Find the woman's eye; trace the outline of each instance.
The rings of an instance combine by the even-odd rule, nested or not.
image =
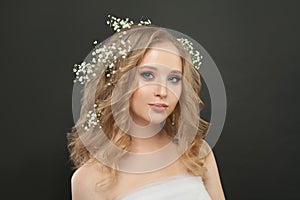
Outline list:
[[[154,75],[150,72],[144,72],[140,74],[143,78],[148,79],[153,79],[154,77]]]
[[[178,76],[172,76],[174,77],[170,77],[169,80],[170,81],[174,83],[176,83],[180,81],[181,79],[182,81],[182,78]]]

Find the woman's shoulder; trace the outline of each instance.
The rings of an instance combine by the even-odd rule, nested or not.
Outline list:
[[[207,190],[212,198],[213,199],[225,199],[225,198],[220,178],[219,171],[216,159],[213,151],[209,144],[204,140],[200,151],[200,157],[205,159],[204,160],[204,167],[208,168],[207,169],[207,171],[205,174],[203,178],[204,183]]]
[[[78,181],[83,182],[87,182],[92,180],[91,176],[92,177],[102,176],[101,175],[101,171],[102,167],[101,163],[98,162],[94,160],[90,160],[83,165],[77,169],[76,170],[73,174],[71,179],[73,184],[73,182],[76,182]]]
[[[105,199],[100,197],[104,195],[98,190],[97,191],[96,185],[103,177],[103,173],[102,171],[103,165],[100,163],[96,161],[92,160],[90,160],[76,170],[73,174],[71,178],[71,183],[72,199],[75,200],[82,200],[103,199]]]
[[[199,158],[202,159],[206,159],[209,154],[212,153],[212,149],[208,143],[203,139],[202,138],[202,142],[199,152]]]

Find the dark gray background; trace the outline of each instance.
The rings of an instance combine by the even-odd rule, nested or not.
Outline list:
[[[68,158],[66,134],[73,124],[71,104],[73,80],[72,65],[81,62],[93,47],[92,42],[96,39],[102,41],[113,33],[105,24],[106,16],[112,14],[121,17],[129,17],[136,21],[143,17],[152,19],[154,24],[182,32],[194,38],[209,52],[220,70],[226,89],[228,101],[227,117],[222,134],[214,150],[218,163],[225,194],[228,199],[300,199],[299,189],[299,122],[297,113],[299,98],[299,37],[300,33],[299,22],[299,1],[261,1],[257,0],[215,1],[210,0],[204,1],[99,1],[94,0],[76,1],[50,1],[37,0],[33,1],[19,1],[1,2],[1,79],[2,96],[1,123],[2,127],[1,152],[1,199],[70,199],[70,179],[72,172]]]

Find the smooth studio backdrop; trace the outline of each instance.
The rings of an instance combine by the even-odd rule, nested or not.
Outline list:
[[[136,21],[142,17],[151,19],[154,24],[182,32],[197,40],[209,53],[216,63],[224,81],[227,94],[227,114],[224,129],[214,149],[225,194],[228,200],[241,199],[245,200],[260,199],[300,199],[299,186],[299,106],[299,37],[300,33],[299,22],[299,1],[258,0],[198,1],[185,0],[181,1],[102,1],[98,0],[72,1],[35,0],[23,1],[1,2],[1,87],[2,95],[1,124],[3,128],[1,132],[1,199],[17,199],[70,200],[70,179],[73,172],[68,158],[66,134],[74,124],[72,110],[73,64],[81,62],[93,47],[93,40],[102,41],[111,35],[112,31],[106,26],[106,15],[111,14],[121,17],[128,17]],[[204,91],[204,102],[208,102],[202,116],[209,119],[209,99]]]

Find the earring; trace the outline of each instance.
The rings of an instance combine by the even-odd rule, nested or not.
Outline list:
[[[172,118],[172,120],[171,125],[174,126],[175,124],[175,113],[173,113]]]

